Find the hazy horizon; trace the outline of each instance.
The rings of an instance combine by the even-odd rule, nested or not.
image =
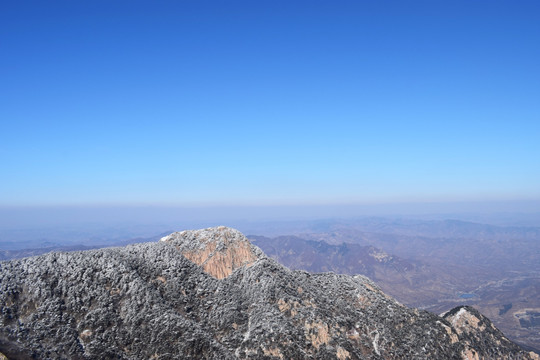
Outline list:
[[[162,207],[156,206],[92,207],[0,207],[0,251],[31,249],[65,246],[104,246],[119,245],[132,241],[151,241],[175,231],[204,228],[224,225],[237,229],[247,235],[279,236],[324,231],[332,226],[354,226],[359,222],[390,224],[397,222],[413,226],[417,224],[435,224],[444,220],[456,220],[481,224],[527,229],[540,228],[540,214],[538,202],[495,203],[397,204],[316,206],[230,207]]]

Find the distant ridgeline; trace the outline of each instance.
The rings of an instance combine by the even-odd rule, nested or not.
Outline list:
[[[43,359],[171,359],[175,358],[240,359],[540,359],[536,354],[527,352],[509,340],[485,317],[471,307],[458,307],[441,316],[404,306],[385,294],[369,278],[329,273],[314,274],[303,271],[292,271],[268,257],[237,231],[225,226],[200,230],[174,233],[156,242],[113,248],[66,253],[56,253],[0,263],[0,351],[10,359],[30,358]]]

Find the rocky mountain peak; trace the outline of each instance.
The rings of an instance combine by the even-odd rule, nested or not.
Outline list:
[[[536,354],[529,353],[507,339],[482,315],[472,308],[459,307],[441,316],[404,306],[385,294],[367,277],[290,270],[265,255],[238,231],[224,227],[174,233],[157,242],[136,244],[124,247],[65,253],[59,252],[0,263],[0,351],[10,359],[120,359],[124,360],[185,358],[194,359],[314,359],[468,359],[537,359]]]
[[[215,278],[220,279],[226,278],[236,269],[243,266],[249,266],[259,259],[265,256],[260,249],[251,244],[247,238],[238,230],[223,226],[219,226],[198,230],[188,230],[174,233],[162,238],[160,241],[171,243],[181,252],[183,256],[200,266],[207,273]]]

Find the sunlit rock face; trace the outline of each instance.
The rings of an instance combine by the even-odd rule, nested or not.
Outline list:
[[[486,318],[470,308],[458,308],[442,316],[405,307],[384,293],[369,278],[328,273],[313,274],[303,271],[292,271],[267,257],[238,231],[223,227],[170,234],[158,242],[82,252],[58,253],[0,263],[0,351],[9,358],[70,359],[434,359],[530,359],[534,357],[506,339]]]
[[[197,230],[191,230],[174,233],[161,239],[161,241],[167,242],[173,244],[185,257],[201,267],[208,274],[218,279],[222,279],[228,276],[236,269],[243,266],[248,266],[264,255],[259,249],[250,244],[249,240],[241,233],[234,229],[221,226],[220,227]]]

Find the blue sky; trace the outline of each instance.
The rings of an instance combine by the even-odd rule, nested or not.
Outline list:
[[[540,2],[534,1],[50,1],[4,1],[0,11],[0,206],[117,205],[178,205],[182,206],[291,205],[359,203],[540,200]]]

